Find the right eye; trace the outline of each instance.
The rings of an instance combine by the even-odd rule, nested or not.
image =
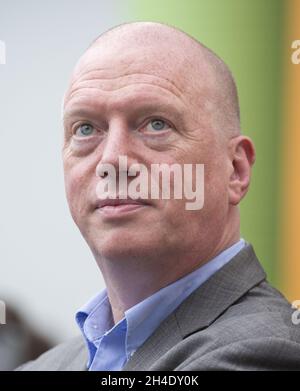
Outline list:
[[[92,125],[88,124],[81,124],[80,127],[79,125],[75,131],[75,135],[79,137],[86,137],[90,136],[94,133],[95,129]]]

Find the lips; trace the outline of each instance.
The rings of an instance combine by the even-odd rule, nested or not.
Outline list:
[[[118,217],[125,214],[139,210],[146,206],[149,206],[149,203],[145,202],[145,200],[140,199],[134,200],[129,198],[125,199],[118,199],[120,198],[112,199],[107,199],[102,200],[98,200],[96,204],[96,209],[100,211],[104,216],[109,217]]]
[[[110,199],[106,198],[108,199],[98,200],[97,202],[97,206],[95,207],[100,209],[106,207],[116,207],[124,205],[148,205],[145,201],[140,199],[134,200],[129,198],[125,199],[120,199],[118,198],[114,199]]]

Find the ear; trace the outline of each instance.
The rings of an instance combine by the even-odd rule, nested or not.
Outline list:
[[[229,189],[228,187],[229,195],[229,200],[230,204],[235,205],[239,204],[239,203],[245,195],[247,193],[250,182],[251,172],[251,168],[255,161],[255,150],[254,145],[250,138],[241,135],[234,138],[230,140],[230,144],[229,148],[230,152],[230,158],[231,162],[230,166]]]

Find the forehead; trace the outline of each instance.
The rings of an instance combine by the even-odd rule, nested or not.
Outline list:
[[[93,71],[87,76],[75,82],[69,90],[65,105],[65,111],[70,112],[83,106],[90,107],[97,107],[103,111],[111,107],[118,111],[122,111],[137,108],[147,107],[149,108],[165,110],[175,107],[181,110],[188,106],[187,99],[183,91],[179,90],[177,86],[168,80],[157,76],[142,73],[122,74],[117,77],[108,77],[100,71]]]
[[[208,85],[204,67],[196,82],[194,75],[195,69],[189,58],[175,48],[166,48],[163,44],[159,47],[137,47],[131,46],[124,51],[124,47],[102,45],[88,50],[80,60],[74,71],[69,88],[65,97],[65,110],[69,112],[74,106],[87,105],[95,106],[97,103],[101,109],[113,101],[117,109],[122,110],[124,102],[128,105],[134,103],[135,107],[143,105],[152,106],[176,106],[180,111],[192,107],[196,101],[198,110],[205,106],[205,102],[208,96]]]

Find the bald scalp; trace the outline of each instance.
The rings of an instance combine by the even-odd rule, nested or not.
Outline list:
[[[125,52],[130,48],[146,48],[155,52],[161,50],[163,55],[163,48],[167,48],[168,53],[168,57],[173,58],[174,67],[178,65],[181,61],[184,65],[180,72],[180,76],[184,78],[184,88],[187,89],[191,86],[197,91],[197,84],[202,84],[206,81],[209,85],[209,92],[205,96],[207,106],[213,113],[212,118],[214,127],[220,130],[222,136],[226,139],[236,136],[240,134],[240,114],[237,87],[231,72],[223,60],[210,49],[186,33],[172,26],[155,22],[133,22],[119,25],[108,30],[96,38],[91,44],[76,66],[73,78],[79,73],[86,55],[90,52],[102,48],[115,48],[116,53]],[[199,100],[203,100],[203,90],[199,89]],[[158,66],[163,67],[169,67],[170,64],[163,62]],[[136,61],[139,61],[138,56]]]

